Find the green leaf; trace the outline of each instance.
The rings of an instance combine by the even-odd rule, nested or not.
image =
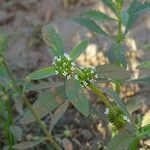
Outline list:
[[[69,102],[64,102],[60,107],[55,110],[54,115],[53,115],[51,120],[50,123],[50,129],[48,130],[52,131],[57,122],[58,122],[63,115],[66,111],[69,105]]]
[[[66,95],[68,97],[69,101],[74,101],[74,99],[75,99],[79,96],[80,96],[81,93],[82,95],[82,87],[81,86],[76,80],[72,79],[71,80],[67,80],[65,81]]]
[[[16,150],[27,150],[36,146],[43,142],[44,142],[45,139],[44,138],[36,141],[28,142],[23,142],[15,145],[12,147]]]
[[[150,77],[142,77],[144,78],[134,79],[136,80],[132,80],[126,81],[130,83],[139,84],[150,85]]]
[[[2,119],[6,121],[8,120],[8,115],[7,114],[5,102],[0,98],[0,118],[4,118]],[[0,90],[0,92],[1,92],[1,91]]]
[[[70,56],[71,56],[72,60],[76,60],[86,49],[88,45],[88,40],[85,40],[83,41],[79,44],[71,51]]]
[[[64,52],[64,45],[62,40],[59,34],[52,25],[47,25],[43,27],[42,31],[42,35],[43,39],[49,48],[51,48],[53,54],[58,56],[63,54]]]
[[[145,62],[141,62],[138,67],[142,69],[149,69],[150,67],[150,61],[143,61]]]
[[[131,4],[130,5],[130,6],[128,10],[129,18],[127,23],[126,28],[124,35],[126,35],[130,29],[136,21],[141,14],[148,10],[150,10],[150,3],[148,2],[143,2],[145,3],[140,2],[137,0],[133,0]]]
[[[142,103],[142,99],[136,96],[129,98],[126,104],[127,109],[130,114],[134,112],[135,111],[136,111],[141,108]]]
[[[100,109],[96,108],[93,106],[91,106],[90,115],[90,116],[94,117],[92,116],[99,118],[97,119],[102,119],[103,121],[108,122],[108,119],[104,113],[104,111]]]
[[[110,35],[109,35],[95,23],[95,22],[88,19],[82,18],[73,18],[72,20],[78,23],[83,26],[89,30],[94,32],[100,34],[105,37],[109,37],[110,39]]]
[[[89,101],[84,93],[80,84],[75,80],[71,79],[72,80],[66,80],[66,95],[71,103],[73,104],[75,108],[85,116],[87,116],[85,117],[89,116],[89,110],[90,112],[89,108],[90,106]]]
[[[9,76],[9,75],[6,69],[3,65],[0,65],[0,84],[1,84],[6,87],[8,87],[9,83],[12,81]]]
[[[49,91],[45,91],[47,92],[42,93],[37,100],[32,106],[32,107],[39,117],[41,118],[45,117],[48,113],[54,110],[59,106],[55,99],[55,96]],[[25,113],[25,114],[23,118],[21,119],[21,123],[23,124],[27,124],[31,123],[35,121],[35,118],[29,110]]]
[[[16,126],[10,126],[10,130],[13,135],[14,135],[16,140],[19,141],[23,140],[22,139],[22,129],[20,127]]]
[[[4,54],[2,53],[6,51],[8,45],[8,41],[7,36],[6,34],[0,32],[0,55]]]
[[[108,58],[111,64],[115,64],[116,66],[116,64],[121,65],[125,68],[127,68],[127,63],[126,54],[124,48],[121,46],[116,44],[112,44],[107,54],[108,56]]]
[[[117,14],[117,10],[116,5],[112,0],[102,0],[103,3],[108,7],[116,14]]]
[[[119,96],[117,93],[112,90],[107,88],[103,88],[103,91],[113,98],[113,99],[115,102],[124,113],[129,117],[130,117],[125,105],[123,101]]]
[[[137,150],[138,149],[139,139],[138,137],[134,139],[130,144],[128,150]]]
[[[128,150],[128,148],[133,141],[134,141],[136,137],[132,136],[127,134],[128,135],[120,134],[122,135],[118,135],[113,138],[112,139],[109,143],[108,146],[108,150]]]
[[[147,125],[141,128],[140,129],[138,133],[138,135],[140,138],[141,139],[147,136],[150,138],[150,124]]]
[[[26,79],[33,80],[38,80],[46,78],[51,76],[55,74],[55,68],[51,67],[46,67],[48,68],[44,68],[40,70],[34,72],[27,76]]]
[[[90,11],[86,11],[81,14],[83,16],[92,20],[101,21],[109,21],[116,20],[112,18],[104,13],[97,10],[88,10]]]
[[[130,74],[130,72],[122,68],[118,67],[114,65],[108,64],[104,64],[106,65],[99,65],[96,67],[96,71],[100,76],[116,80],[125,80],[125,79],[129,78]]]
[[[22,86],[25,87],[26,91],[30,91],[41,92],[43,90],[49,89],[53,87],[54,89],[54,87],[58,87],[64,84],[63,82],[58,82],[60,81],[56,82],[48,81],[49,82],[42,81],[38,83],[27,82],[23,80],[18,80],[17,83]]]

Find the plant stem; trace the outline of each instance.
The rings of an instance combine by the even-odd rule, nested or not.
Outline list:
[[[9,99],[6,99],[5,103],[6,101],[6,107],[8,115],[8,121],[7,119],[8,125],[7,123],[8,129],[7,133],[8,135],[9,145],[9,149],[12,150],[12,146],[14,145],[15,141],[13,134],[11,133],[9,127],[10,129],[10,126],[14,125],[12,114],[11,107]]]
[[[44,122],[43,123],[37,114],[34,110],[29,102],[24,95],[23,100],[25,104],[26,104],[28,108],[35,118],[37,122],[43,131],[46,136],[48,140],[49,142],[50,140],[50,143],[54,146],[56,150],[62,150],[62,149],[57,142],[53,137],[49,131],[48,130]]]
[[[119,15],[117,16],[118,20],[118,32],[116,42],[120,48],[120,44],[121,45],[123,40],[122,25],[122,21],[121,14],[123,2],[119,1],[117,3],[117,7]],[[115,90],[119,95],[120,93],[120,83],[116,82],[115,84],[116,88],[115,86]],[[119,66],[121,67],[120,63]],[[119,64],[117,63],[116,63],[117,65]]]
[[[99,96],[104,103],[109,109],[113,110],[113,108],[111,104],[110,103],[101,90],[94,85],[95,84],[90,83],[88,86],[95,94]]]
[[[46,135],[49,142],[54,146],[56,150],[62,150],[62,149],[57,142],[49,132],[44,122],[41,121],[35,110],[34,110],[29,102],[23,94],[23,98],[22,99],[27,106],[28,108],[31,112],[35,118],[37,122],[43,131],[45,135]],[[7,63],[4,57],[2,58],[4,58],[4,62],[3,63],[9,75],[13,82],[13,84],[17,91],[20,91],[19,87],[18,87],[13,74],[8,65],[7,64]]]
[[[120,93],[120,84],[121,83],[117,82],[115,84],[115,90],[119,95]]]
[[[97,95],[99,96],[104,103],[109,109],[113,111],[113,107],[111,105],[109,101],[100,89],[92,83],[89,83],[88,87]],[[75,72],[79,74],[81,77],[84,76],[84,73],[82,72],[83,71],[78,68],[76,68]]]

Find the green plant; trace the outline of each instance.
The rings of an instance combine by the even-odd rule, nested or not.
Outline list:
[[[52,131],[55,125],[62,115],[67,109],[70,103],[81,113],[86,117],[89,117],[95,115],[104,120],[110,122],[115,130],[115,137],[110,142],[107,149],[120,149],[123,147],[126,149],[137,149],[139,140],[149,136],[150,130],[150,125],[141,126],[141,121],[138,117],[135,122],[135,124],[131,116],[132,110],[128,111],[128,108],[120,97],[120,88],[125,83],[144,83],[149,84],[149,77],[135,80],[129,80],[131,72],[127,70],[127,65],[126,55],[122,45],[125,38],[128,32],[140,14],[150,9],[150,3],[146,2],[142,3],[137,0],[133,0],[127,10],[123,10],[123,0],[118,0],[114,1],[110,0],[102,0],[103,3],[110,8],[115,15],[115,18],[99,11],[92,10],[81,13],[81,17],[73,18],[73,20],[84,26],[91,31],[101,35],[112,40],[112,44],[108,54],[110,64],[100,65],[93,67],[86,68],[77,66],[75,62],[78,57],[85,51],[88,45],[88,40],[85,40],[80,43],[69,53],[66,52],[63,41],[60,35],[52,25],[47,25],[42,28],[42,38],[50,49],[53,56],[53,62],[51,67],[47,67],[32,73],[25,78],[25,80],[17,80],[12,73],[5,59],[5,53],[7,42],[7,36],[1,34],[0,41],[0,66],[1,64],[0,73],[1,71],[0,80],[1,85],[0,88],[1,93],[0,110],[0,121],[6,126],[5,128],[6,136],[8,140],[9,149],[25,147],[26,149],[35,146],[43,141],[48,140],[53,145],[55,149],[62,149],[50,132],[48,130],[44,122],[40,120],[51,112],[56,110],[51,121],[50,131]],[[28,124],[37,121],[46,136],[47,137],[40,137],[35,141],[24,143],[16,144],[16,133],[11,127],[16,128],[10,107],[12,100],[16,103],[18,102],[18,98],[23,100],[23,102],[27,105],[28,109],[20,120],[21,124]],[[84,91],[85,88],[89,89],[99,97],[106,107],[105,111],[102,115],[90,102]],[[102,29],[95,21],[115,21],[118,25],[118,31],[116,35],[111,35]],[[32,106],[26,98],[27,91],[33,90],[37,92],[42,92]],[[43,79],[58,75],[62,80],[59,82],[51,82],[50,79],[47,83],[41,79]],[[115,90],[101,87],[99,82],[108,82],[115,85]],[[40,80],[38,84],[30,82],[34,80]],[[146,63],[146,67],[149,67],[149,63]],[[139,66],[145,67],[145,63]],[[125,30],[122,29],[124,25]],[[10,85],[8,87],[4,84]],[[69,131],[69,137],[71,134]]]

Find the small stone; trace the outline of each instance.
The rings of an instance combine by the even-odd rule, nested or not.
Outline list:
[[[86,129],[85,128],[82,132],[81,130],[81,134],[85,140],[88,140],[92,139],[93,135],[92,132]]]

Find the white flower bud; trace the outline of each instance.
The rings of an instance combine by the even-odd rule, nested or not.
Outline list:
[[[130,121],[128,117],[127,116],[123,116],[123,119],[129,123]]]
[[[83,85],[86,86],[89,84],[85,81],[83,81]]]
[[[75,74],[74,77],[76,80],[79,80],[78,74]]]
[[[67,78],[67,80],[71,79],[71,75],[68,75]]]
[[[55,74],[57,75],[59,73],[56,69]]]
[[[95,77],[97,80],[99,75],[97,73],[96,75],[95,73]]]
[[[57,60],[58,57],[56,56],[54,56],[54,60]]]
[[[73,63],[72,61],[71,66],[74,67],[75,65],[74,61]]]
[[[106,108],[104,113],[105,115],[109,114],[109,108]]]
[[[67,72],[65,70],[62,75],[65,76],[67,75]]]

